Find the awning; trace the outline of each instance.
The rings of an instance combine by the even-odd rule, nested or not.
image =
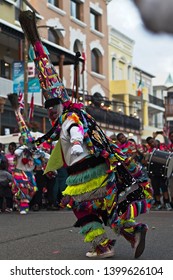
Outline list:
[[[23,32],[21,28],[11,24],[8,22],[4,20],[0,19],[0,33],[2,32],[17,39],[23,39],[24,37],[24,36]]]
[[[69,65],[74,64],[76,56],[76,54],[67,49],[49,41],[44,39],[45,40],[42,40],[43,43],[47,48],[50,54],[50,58],[52,55],[51,61],[53,64],[54,65],[59,65],[61,56],[64,55],[64,59],[63,64],[65,65]],[[24,34],[22,29],[21,28],[9,23],[9,22],[0,19],[0,34],[2,32],[17,39],[24,39]],[[84,62],[83,58],[81,56],[79,59],[80,62]]]
[[[42,42],[46,47],[50,53],[50,55],[55,55],[56,57],[56,61],[55,58],[51,58],[53,65],[59,65],[60,61],[61,54],[62,55],[64,55],[64,60],[63,64],[66,65],[70,65],[75,63],[76,55],[76,54],[68,50],[67,49],[55,44],[56,43],[51,42],[47,40],[43,39]],[[82,57],[81,58],[80,56],[79,61],[83,63],[84,61]]]

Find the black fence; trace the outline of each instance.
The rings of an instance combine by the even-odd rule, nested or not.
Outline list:
[[[117,126],[123,128],[135,130],[140,130],[140,120],[136,118],[119,113],[108,110],[104,110],[104,109],[91,106],[87,106],[86,111],[98,122],[106,124],[109,126],[110,125]]]

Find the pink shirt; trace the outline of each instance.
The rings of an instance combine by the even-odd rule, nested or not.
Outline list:
[[[8,153],[4,156],[7,158],[8,162],[8,170],[11,174],[14,170],[15,168],[15,154]]]

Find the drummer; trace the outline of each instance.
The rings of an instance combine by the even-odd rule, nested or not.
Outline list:
[[[164,177],[163,174],[157,175],[157,177],[154,173],[152,177],[152,175],[150,175],[151,184],[153,188],[155,202],[153,206],[153,210],[160,210],[163,208],[167,210],[168,211],[172,210],[172,208],[170,204],[170,201],[168,189],[168,182],[167,178]],[[149,157],[155,149],[162,150],[160,143],[154,138],[150,136],[146,138],[146,142],[148,145],[148,150],[146,154],[146,158],[149,159]],[[162,205],[161,198],[163,195],[163,203]]]
[[[173,207],[173,173],[172,171],[172,176],[170,176],[168,183],[168,188],[170,196],[170,198],[171,202],[170,202],[172,209]],[[168,149],[172,154],[173,152],[173,131],[170,131],[169,136],[169,140],[170,142],[167,147],[168,147]]]

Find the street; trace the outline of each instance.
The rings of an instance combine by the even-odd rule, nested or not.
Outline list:
[[[80,228],[74,228],[73,225],[75,223],[76,219],[72,211],[69,210],[51,211],[42,210],[38,212],[34,212],[30,211],[28,215],[20,215],[17,211],[10,214],[0,214],[0,260],[84,260],[88,259],[85,255],[90,248],[89,245],[83,242],[83,237],[79,233]],[[147,234],[145,251],[139,260],[173,260],[173,211],[161,211],[157,212],[151,211],[148,214],[140,215],[137,220],[148,224],[149,230]],[[116,253],[112,259],[119,260],[133,260],[133,251],[131,248],[129,243],[122,237],[114,235],[110,228],[106,228],[109,237],[116,239],[115,249]]]

